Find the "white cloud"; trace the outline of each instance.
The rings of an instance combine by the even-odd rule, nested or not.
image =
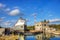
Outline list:
[[[0,19],[0,23],[2,21],[1,17]]]
[[[8,25],[12,24],[9,22],[5,22],[4,25],[8,26]]]
[[[8,27],[12,24],[11,23],[10,21],[5,21],[7,22],[2,22],[1,26],[2,25],[4,27]]]
[[[20,12],[19,8],[17,6],[12,9],[14,10],[12,10],[9,8],[4,4],[0,3],[0,10],[2,10],[2,11],[7,13],[12,16],[18,15]]]
[[[7,22],[9,22],[13,23],[17,21],[16,19],[12,20],[8,20]]]
[[[6,27],[11,27],[15,24],[17,20],[8,20],[6,21],[1,23],[1,26]]]
[[[36,16],[37,14],[38,13],[33,13],[32,16]]]
[[[10,8],[6,8],[5,11],[8,12],[10,11]]]
[[[26,19],[27,22],[31,21],[29,20],[31,19]]]
[[[5,8],[3,7],[7,6],[1,3],[0,4],[0,8]]]
[[[3,21],[4,18],[7,18],[5,17],[1,17],[0,20],[0,22]]]
[[[51,19],[53,20],[49,20],[49,22],[60,22],[60,19]]]
[[[15,9],[11,11],[10,10],[9,15],[14,16],[19,14],[20,12],[20,10],[19,9]]]
[[[3,19],[7,17],[1,17]]]

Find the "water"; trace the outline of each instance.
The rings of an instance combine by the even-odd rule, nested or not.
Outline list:
[[[36,40],[35,36],[26,36],[25,40]]]
[[[35,36],[26,36],[25,40],[36,40]],[[52,37],[54,38],[50,38],[50,40],[60,40],[60,37]]]
[[[50,38],[50,40],[60,40],[60,37],[52,37],[54,38]]]

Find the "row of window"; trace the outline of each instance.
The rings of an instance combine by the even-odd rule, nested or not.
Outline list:
[[[48,26],[45,24],[41,24],[43,25],[35,25],[38,26]]]

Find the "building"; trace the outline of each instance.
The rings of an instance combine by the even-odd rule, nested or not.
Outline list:
[[[36,40],[44,40],[46,33],[44,33],[48,31],[46,30],[50,30],[48,23],[49,24],[48,22],[38,22],[36,23],[35,24],[35,29],[36,31],[40,31],[40,34],[36,34],[36,36],[35,34]],[[41,32],[42,30],[42,34]]]
[[[13,29],[15,30],[19,30],[20,32],[24,32],[26,29],[26,20],[22,18],[18,19],[18,20],[14,26]]]
[[[48,26],[48,22],[39,22],[35,23],[35,30],[43,30],[43,28],[47,28],[46,29],[50,26]]]
[[[0,35],[3,35],[4,34],[5,28],[0,28]]]

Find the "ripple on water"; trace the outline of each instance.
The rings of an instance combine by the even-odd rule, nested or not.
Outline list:
[[[35,36],[26,36],[25,40],[36,40]]]
[[[60,40],[60,37],[52,37],[54,38],[50,38],[50,40]]]

